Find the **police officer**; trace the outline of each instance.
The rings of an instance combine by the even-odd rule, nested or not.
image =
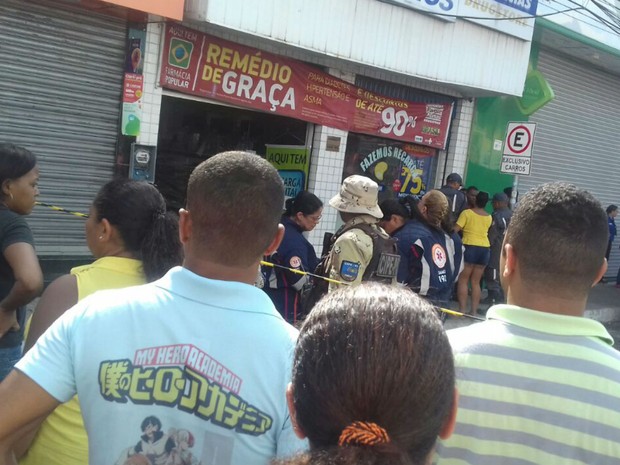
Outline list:
[[[285,206],[285,211],[281,221],[285,228],[284,236],[278,250],[268,258],[273,263],[292,269],[310,272],[314,271],[319,261],[313,246],[309,242],[302,233],[314,229],[321,219],[323,204],[317,196],[307,191],[301,191],[296,197],[287,199]],[[301,275],[278,267],[272,268],[266,266],[262,268],[265,279],[264,290],[269,295],[277,309],[288,322],[294,323],[302,317],[299,299],[299,293],[308,280],[307,275]]]
[[[397,251],[395,241],[377,224],[384,215],[378,205],[378,185],[372,179],[358,175],[351,175],[344,180],[339,193],[329,201],[330,205],[338,210],[342,219],[345,223],[335,234],[335,240],[330,250],[326,265],[326,274],[332,279],[346,283],[357,284],[366,280],[371,280],[395,283],[400,258]],[[338,284],[330,283],[330,291]]]
[[[492,224],[489,230],[490,254],[490,258],[484,274],[488,295],[482,302],[490,305],[504,301],[503,293],[499,281],[499,264],[503,239],[512,216],[512,212],[509,207],[509,197],[504,193],[495,193],[492,199],[492,203],[494,211],[492,215]]]

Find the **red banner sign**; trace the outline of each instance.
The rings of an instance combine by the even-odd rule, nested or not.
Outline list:
[[[418,103],[382,96],[355,86],[301,62],[234,43],[177,25],[167,24],[160,81],[163,87],[186,93],[345,130],[425,145],[444,149],[450,124],[452,104],[430,104]]]

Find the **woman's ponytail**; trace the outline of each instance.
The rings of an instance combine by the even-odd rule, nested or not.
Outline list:
[[[157,211],[153,218],[152,227],[145,229],[143,240],[141,246],[141,255],[143,264],[143,268],[147,281],[151,282],[163,276],[169,269],[182,263],[183,259],[183,253],[181,244],[179,238],[178,215],[171,212],[167,212],[162,209]]]
[[[142,261],[144,273],[148,281],[152,281],[162,276],[173,266],[180,265],[183,259],[183,254],[178,231],[178,216],[173,213],[167,213],[165,201],[163,197],[156,187],[144,181],[137,181],[124,178],[116,178],[103,186],[99,191],[93,203],[99,221],[105,218],[118,230],[127,251],[131,252],[134,257]]]

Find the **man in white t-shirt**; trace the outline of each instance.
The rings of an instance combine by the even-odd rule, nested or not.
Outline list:
[[[88,434],[91,465],[142,463],[165,464],[176,449],[191,447],[192,457],[203,465],[266,465],[274,456],[285,456],[304,447],[293,435],[284,394],[289,381],[296,330],[283,320],[265,293],[253,286],[261,257],[276,251],[284,231],[279,221],[284,198],[282,182],[276,170],[258,156],[241,152],[226,152],[213,157],[195,168],[188,183],[187,208],[180,211],[180,236],[185,252],[184,266],[174,268],[161,279],[144,286],[95,293],[65,313],[40,339],[0,386],[0,464],[11,463],[13,435],[28,424],[78,394]],[[192,438],[181,445],[179,437]]]

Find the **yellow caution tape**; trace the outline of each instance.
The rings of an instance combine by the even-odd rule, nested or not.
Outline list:
[[[342,285],[349,285],[351,283],[343,282],[322,276],[292,268],[287,267],[277,264],[270,262],[264,261],[260,261],[261,265],[271,267],[275,267],[284,269],[296,274],[305,275],[321,279],[331,283]]]
[[[49,208],[55,211],[61,212],[73,215],[79,217],[84,218],[88,218],[89,216],[88,214],[72,211],[53,205],[41,202],[35,202],[35,204]]]
[[[349,285],[352,283],[344,282],[296,269],[265,261],[261,261],[260,264],[264,266],[275,268],[275,267],[284,269],[296,274],[309,276],[324,280],[328,282],[340,285]],[[61,212],[84,218],[89,218],[88,214],[72,211],[53,205],[41,202],[36,202],[36,205],[47,207],[55,211]],[[440,311],[450,315],[475,319],[481,321],[485,321],[485,319],[477,316],[439,307],[435,307]]]
[[[275,267],[284,269],[296,274],[303,275],[311,276],[317,278],[322,279],[328,282],[341,285],[349,285],[352,283],[343,282],[322,276],[316,274],[295,269],[284,266],[270,262],[264,261],[260,261],[261,265],[270,267],[275,268]],[[477,316],[464,313],[444,308],[439,307],[435,307],[440,311],[447,314],[460,317],[464,317],[481,321],[485,321],[485,319]]]

